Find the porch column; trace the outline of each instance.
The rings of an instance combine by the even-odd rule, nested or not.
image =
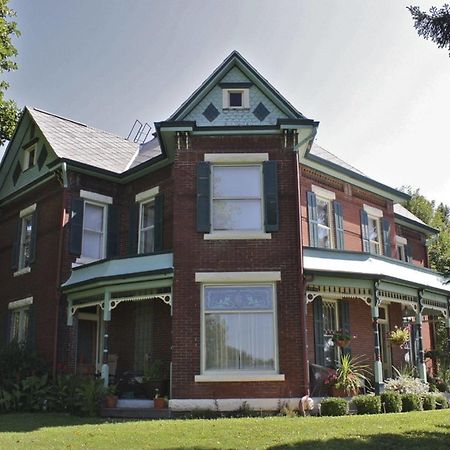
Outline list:
[[[372,321],[374,340],[374,369],[375,391],[377,395],[384,391],[383,374],[381,356],[381,348],[378,323],[379,317],[379,306],[381,301],[379,295],[379,280],[374,281],[373,296],[371,304]]]
[[[104,306],[103,315],[104,325],[103,348],[103,362],[101,372],[101,377],[103,380],[105,387],[108,387],[109,381],[108,349],[108,340],[109,336],[108,333],[108,326],[111,319],[110,303],[111,295],[110,291],[105,291],[104,300]]]
[[[418,355],[417,366],[418,374],[420,379],[426,382],[427,380],[426,367],[425,363],[422,332],[422,322],[423,324],[422,316],[423,306],[424,308],[423,301],[423,291],[421,288],[418,292],[418,306],[416,314],[416,325],[418,345]]]
[[[69,297],[67,301],[67,326],[72,326],[73,324],[73,319],[72,310],[71,312],[73,305],[73,300]]]

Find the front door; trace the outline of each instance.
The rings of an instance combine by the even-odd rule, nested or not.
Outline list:
[[[392,367],[391,346],[389,341],[388,336],[390,330],[389,326],[388,311],[388,306],[379,306],[379,329],[380,345],[382,365],[383,375],[384,380],[392,377]]]
[[[99,353],[100,335],[99,317],[98,313],[84,312],[78,314],[78,327],[77,350],[77,374],[82,375],[92,375],[100,371],[100,367]]]

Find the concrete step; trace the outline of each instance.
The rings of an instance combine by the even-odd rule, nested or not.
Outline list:
[[[153,400],[143,399],[119,399],[117,403],[117,408],[154,408],[154,402]]]
[[[171,413],[170,409],[155,409],[151,408],[125,407],[117,407],[115,408],[102,408],[101,413],[101,417],[121,418],[152,419],[168,419],[171,417]]]

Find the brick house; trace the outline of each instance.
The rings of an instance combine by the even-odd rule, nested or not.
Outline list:
[[[436,232],[399,205],[408,196],[371,179],[314,143],[318,123],[302,115],[237,52],[233,52],[168,120],[156,123],[153,138],[142,145],[35,108],[25,108],[0,166],[0,312],[4,341],[24,341],[46,359],[55,373],[62,369],[85,375],[101,374],[106,384],[111,377],[137,380],[157,366],[158,376],[174,410],[213,407],[217,400],[222,409],[238,408],[244,399],[257,408],[275,409],[280,400],[297,399],[309,391],[318,394],[314,369],[334,366],[342,352],[363,356],[373,367],[376,391],[380,391],[391,370],[408,359],[417,365],[421,377],[425,379],[424,344],[432,346],[427,318],[442,314],[448,321],[450,289],[439,274],[427,269],[426,239]],[[390,345],[386,332],[407,322],[414,331],[408,351]],[[332,332],[342,327],[353,335],[349,348],[342,349],[333,344]]]

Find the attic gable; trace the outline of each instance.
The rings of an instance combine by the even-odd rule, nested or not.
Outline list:
[[[231,54],[167,121],[195,121],[198,126],[241,126],[276,125],[278,119],[306,119],[303,115],[298,111],[236,51]],[[241,106],[235,107],[231,106],[227,97],[231,93],[238,93],[242,92]]]

